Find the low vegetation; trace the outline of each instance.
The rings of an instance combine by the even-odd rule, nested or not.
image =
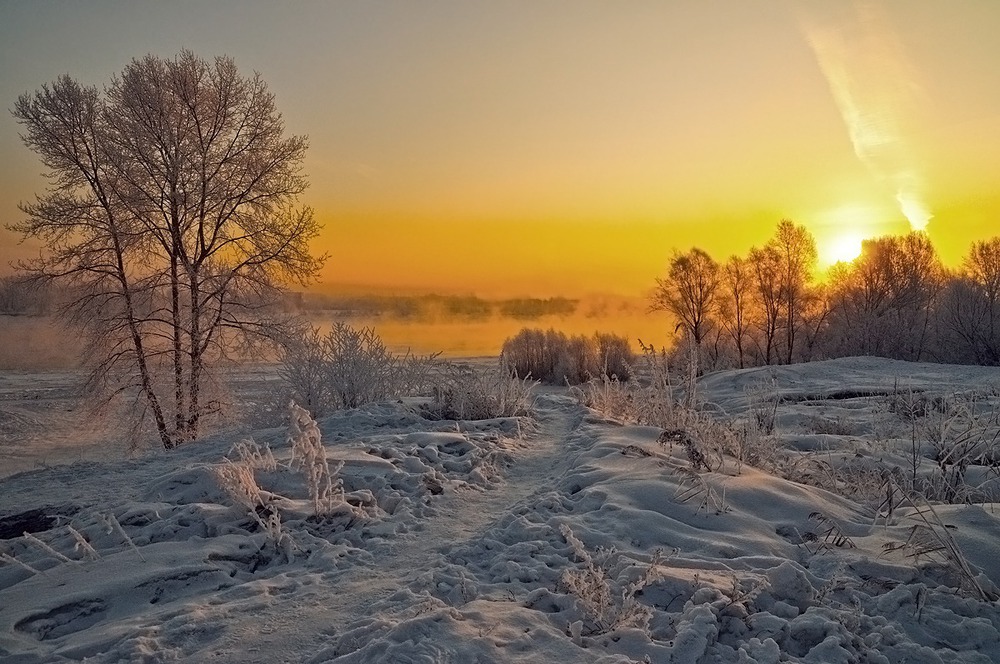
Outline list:
[[[502,358],[497,364],[487,368],[477,368],[453,364],[447,365],[434,389],[433,399],[427,411],[435,419],[476,420],[531,415],[533,399],[532,389],[537,382],[526,377],[521,379]]]
[[[437,354],[418,356],[407,353],[401,355],[390,352],[373,328],[365,327],[358,329],[339,321],[325,335],[316,327],[304,327],[284,340],[281,349],[279,374],[291,390],[291,396],[314,416],[322,416],[334,410],[358,407],[367,403],[428,392],[440,372],[440,364],[436,362]]]
[[[724,477],[741,474],[744,465],[848,497],[871,509],[872,525],[907,526],[907,537],[885,543],[884,555],[899,554],[917,564],[941,566],[959,580],[959,589],[985,602],[995,600],[995,592],[984,587],[938,511],[945,505],[991,505],[1000,499],[1000,422],[995,389],[934,397],[896,387],[888,395],[875,393],[856,397],[871,402],[867,407],[880,414],[870,442],[850,435],[861,426],[839,419],[832,431],[822,416],[801,417],[804,433],[838,436],[855,440],[853,451],[836,454],[829,450],[799,451],[786,444],[802,433],[782,430],[777,421],[779,406],[778,383],[773,374],[746,385],[744,412],[728,414],[700,401],[691,366],[676,370],[667,351],[645,347],[640,366],[648,381],[625,383],[604,377],[575,392],[580,402],[611,420],[662,428],[658,441],[665,449],[682,448],[687,464],[670,470],[681,479],[675,500],[700,502],[699,511],[718,514],[728,512],[724,490]],[[854,547],[833,518],[816,513],[817,531],[802,534],[802,546],[813,555],[830,547]]]
[[[313,417],[320,417],[334,411],[360,407],[366,404],[409,396],[426,396],[432,398],[426,412],[435,419],[486,419],[530,414],[534,381],[526,376],[521,378],[504,358],[491,367],[474,367],[440,360],[438,354],[421,355],[397,354],[390,351],[373,328],[355,328],[345,323],[335,323],[325,335],[316,327],[302,328],[282,344],[279,373],[294,400]]]
[[[518,376],[529,376],[544,383],[557,384],[580,384],[602,376],[627,382],[632,376],[635,356],[626,338],[612,334],[595,333],[592,337],[569,336],[559,331],[524,328],[518,334],[504,342],[501,353],[508,366]]]

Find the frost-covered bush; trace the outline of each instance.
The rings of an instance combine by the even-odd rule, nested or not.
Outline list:
[[[395,395],[396,376],[400,372],[399,359],[388,350],[373,328],[367,327],[356,329],[345,323],[336,323],[324,339],[326,377],[335,408],[353,408]]]
[[[435,354],[423,356],[395,354],[389,351],[374,329],[366,327],[357,329],[345,323],[336,323],[325,336],[315,327],[305,328],[285,341],[282,347],[280,375],[292,390],[292,398],[304,405],[311,414],[318,417],[336,409],[354,408],[364,404],[427,391],[438,366]]]
[[[666,353],[643,345],[643,357],[639,365],[645,377],[642,383],[636,380],[625,382],[614,376],[602,375],[599,380],[593,380],[579,393],[581,403],[615,420],[670,429],[687,428],[693,421],[705,417],[693,407],[693,388],[684,389],[674,385],[677,381],[672,377]]]
[[[525,416],[531,414],[533,402],[532,392],[536,382],[528,378],[519,378],[502,357],[495,366],[479,368],[452,364],[447,367],[439,383],[435,386],[433,399],[429,407],[430,414],[441,419],[470,420]]]
[[[601,375],[614,378],[615,377],[621,381],[629,381],[633,375],[633,367],[637,359],[628,340],[619,335],[597,332],[594,337],[597,348],[598,369]]]
[[[332,393],[327,377],[326,346],[325,339],[318,328],[310,326],[299,330],[284,341],[280,349],[279,375],[292,391],[292,398],[316,416],[322,415],[330,408],[332,401]]]
[[[614,556],[615,550],[600,550],[593,556],[568,525],[562,524],[559,530],[582,566],[567,569],[563,572],[560,582],[561,588],[574,597],[585,618],[582,622],[570,625],[571,632],[576,640],[583,634],[599,634],[630,627],[647,630],[652,613],[651,609],[637,601],[636,595],[652,581],[658,570],[658,554],[637,580],[631,583],[619,584],[610,576],[603,558]]]
[[[632,369],[635,359],[627,339],[613,334],[596,333],[593,337],[569,336],[557,331],[526,328],[504,342],[502,356],[518,376],[529,376],[545,383],[558,384],[579,384],[600,376],[616,377],[623,382],[632,378]]]

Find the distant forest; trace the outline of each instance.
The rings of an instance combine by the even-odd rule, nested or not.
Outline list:
[[[501,316],[518,320],[531,321],[547,316],[570,316],[581,312],[581,300],[562,297],[487,299],[472,295],[336,295],[308,292],[287,292],[284,301],[285,309],[293,313],[331,313],[338,317],[357,318],[386,318],[402,320],[429,321],[442,318],[475,321]],[[58,307],[59,296],[52,288],[29,284],[13,276],[0,277],[0,314],[15,315],[40,315],[49,313]],[[587,315],[600,316],[605,312],[589,309]]]
[[[381,296],[375,295],[345,296],[311,293],[295,294],[295,306],[301,311],[330,311],[347,316],[423,320],[442,317],[470,320],[483,320],[497,315],[522,320],[533,320],[546,316],[568,316],[577,313],[580,300],[561,297],[545,298],[517,298],[493,300],[471,295],[440,295],[434,294],[411,296]]]

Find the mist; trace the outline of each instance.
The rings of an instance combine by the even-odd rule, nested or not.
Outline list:
[[[625,336],[637,350],[639,341],[665,346],[669,341],[667,321],[663,317],[648,312],[647,298],[609,295],[592,295],[579,298],[562,297],[489,299],[473,295],[337,295],[305,293],[296,299],[302,313],[314,324],[323,328],[337,321],[347,322],[354,326],[373,327],[393,352],[440,353],[444,357],[497,356],[504,341],[524,328],[556,329],[567,334],[591,335],[598,331]]]

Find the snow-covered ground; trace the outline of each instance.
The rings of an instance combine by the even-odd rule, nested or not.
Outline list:
[[[1000,662],[1000,523],[989,497],[997,474],[985,455],[961,469],[971,490],[960,505],[879,499],[889,467],[918,461],[917,475],[933,476],[933,441],[916,428],[967,441],[959,415],[975,410],[985,432],[1000,391],[1000,370],[855,359],[713,374],[700,383],[705,410],[721,420],[774,422],[773,454],[764,470],[729,459],[711,460],[711,471],[693,469],[691,453],[681,444],[661,444],[660,428],[623,424],[584,407],[566,389],[540,389],[533,417],[464,422],[428,420],[419,400],[378,404],[324,418],[319,423],[330,469],[337,469],[344,493],[318,517],[301,464],[295,462],[283,428],[255,431],[252,439],[272,449],[276,464],[233,447],[240,437],[224,437],[135,460],[86,460],[13,474],[0,482],[0,661],[379,662]],[[264,506],[252,514],[220,480],[229,459],[252,472]],[[25,412],[26,404],[3,402],[7,411]]]

